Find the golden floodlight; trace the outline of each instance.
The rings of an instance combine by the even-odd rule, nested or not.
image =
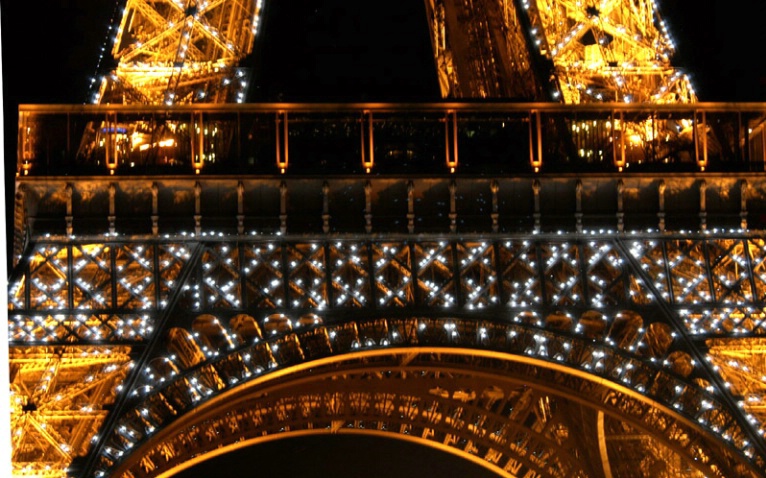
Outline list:
[[[183,2],[179,0],[156,1],[146,0],[128,0],[114,42],[112,54],[119,64],[112,74],[104,77],[94,103],[175,104],[197,102],[242,102],[247,82],[245,72],[236,68],[241,59],[251,52],[254,38],[258,28],[262,5],[262,1],[241,2],[236,0]]]

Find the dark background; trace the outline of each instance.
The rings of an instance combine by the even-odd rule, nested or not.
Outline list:
[[[439,93],[422,0],[266,0],[266,13],[256,45],[249,101],[437,101]],[[115,0],[0,0],[5,141],[6,198],[12,198],[18,103],[85,103],[91,78],[108,70],[110,66],[108,55],[99,61],[102,46],[108,51],[107,37],[110,20],[116,25]],[[766,8],[765,1],[663,0],[662,11],[678,50],[673,63],[689,72],[701,101],[766,101],[766,64],[764,60]],[[327,436],[275,442],[209,462],[209,468],[196,469],[181,476],[223,476],[222,469],[226,463],[240,463],[229,470],[239,477],[258,476],[414,477],[419,476],[494,476],[482,468],[431,449],[385,439]],[[7,221],[12,221],[11,209],[6,207]]]

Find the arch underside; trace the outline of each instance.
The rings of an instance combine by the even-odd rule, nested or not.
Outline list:
[[[418,346],[349,351],[339,355],[301,360],[295,354],[298,349],[310,352],[311,330],[266,345],[287,367],[276,365],[242,367],[253,372],[246,382],[218,392],[210,392],[211,373],[232,377],[246,360],[257,360],[255,349],[235,352],[211,366],[196,367],[175,383],[195,383],[198,391],[209,396],[182,410],[178,400],[181,386],[170,386],[150,395],[119,423],[100,464],[112,467],[112,476],[132,477],[166,476],[215,455],[277,437],[288,437],[296,434],[361,432],[421,441],[479,463],[504,476],[549,476],[553,477],[620,476],[658,476],[758,476],[750,465],[704,430],[655,401],[599,377],[534,358],[486,350],[429,346],[426,339]],[[126,449],[122,458],[114,453],[118,448]],[[656,386],[671,386],[659,378]]]

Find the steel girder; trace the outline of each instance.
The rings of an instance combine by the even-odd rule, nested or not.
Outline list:
[[[410,346],[461,347],[535,359],[567,370],[551,387],[564,387],[569,375],[585,374],[584,382],[606,381],[608,390],[625,388],[635,403],[647,403],[686,425],[686,429],[727,451],[713,459],[713,470],[761,469],[764,423],[762,408],[766,387],[755,376],[764,353],[766,282],[766,242],[759,234],[612,234],[459,235],[305,237],[216,236],[161,238],[106,238],[100,242],[63,238],[34,242],[11,287],[11,344],[14,351],[53,350],[74,344],[99,348],[108,355],[120,347],[130,347],[135,362],[121,388],[114,383],[115,407],[103,423],[118,435],[99,433],[90,456],[91,472],[119,465],[130,452],[190,410],[253,379],[315,359],[366,350],[378,353]],[[689,459],[694,445],[675,443],[664,431],[637,421],[629,426],[659,437]],[[121,436],[120,428],[136,430],[134,435]]]

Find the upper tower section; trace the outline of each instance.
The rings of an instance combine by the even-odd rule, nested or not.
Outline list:
[[[670,64],[674,46],[653,0],[425,0],[442,94],[445,98],[510,98],[540,101],[551,100],[574,104],[593,102],[684,103],[695,101],[695,95],[687,76]]]
[[[118,64],[111,73],[103,77],[100,87],[93,99],[93,103],[156,104],[167,105],[200,102],[218,103],[243,101],[248,80],[246,72],[238,66],[243,58],[251,52],[261,15],[262,0],[127,0],[111,52]]]
[[[541,56],[552,63],[559,91],[566,103],[574,104],[598,101],[614,102],[665,103],[686,103],[695,101],[695,94],[687,76],[670,64],[675,48],[664,22],[660,16],[655,0],[521,0],[530,20],[533,43]]]
[[[697,100],[687,77],[670,63],[674,47],[654,0],[423,0],[442,97],[446,99],[503,99],[563,102],[569,104],[597,102],[653,103],[688,103]],[[261,19],[264,0],[126,0],[111,52],[117,66],[103,78],[91,101],[103,104],[164,104],[244,102],[249,80],[244,60],[251,52]]]

